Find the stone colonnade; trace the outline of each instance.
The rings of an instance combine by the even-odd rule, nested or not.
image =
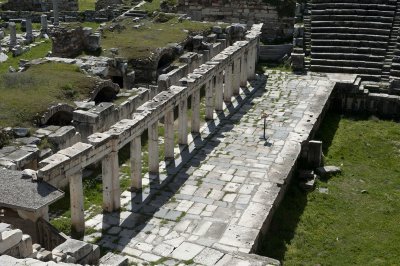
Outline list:
[[[206,120],[212,120],[214,116],[214,111],[219,112],[223,110],[223,102],[230,103],[233,96],[239,94],[240,87],[247,87],[247,80],[255,78],[255,69],[259,39],[262,24],[256,24],[248,33],[245,41],[239,41],[228,47],[210,61],[203,64],[186,77],[180,80],[181,86],[171,86],[137,109],[130,119],[124,119],[115,124],[107,131],[103,133],[94,133],[88,137],[88,143],[78,143],[51,156],[40,162],[39,177],[50,183],[57,178],[68,178],[70,187],[72,226],[77,235],[83,235],[85,229],[83,204],[84,200],[82,184],[82,169],[91,164],[101,161],[102,165],[103,197],[103,209],[108,212],[117,211],[120,207],[120,189],[118,155],[118,151],[126,145],[130,144],[131,180],[132,190],[142,190],[141,157],[141,136],[146,129],[148,131],[149,153],[149,172],[154,175],[159,173],[158,121],[163,118],[165,130],[165,157],[169,159],[174,158],[174,110],[177,106],[179,110],[178,125],[178,141],[180,145],[188,145],[188,98],[191,97],[192,104],[191,133],[200,133],[200,90],[205,87]]]

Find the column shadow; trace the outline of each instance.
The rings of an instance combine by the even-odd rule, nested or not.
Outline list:
[[[253,106],[242,106],[246,103],[251,103],[252,99],[261,97],[264,93],[256,93],[263,89],[268,79],[265,75],[258,75],[257,80],[249,82],[255,89],[251,91],[247,88],[242,90],[245,96],[244,98],[240,95],[236,97],[237,104],[228,106],[229,113],[219,112],[216,119],[207,121],[206,128],[210,133],[204,138],[199,133],[190,145],[180,147],[180,154],[179,158],[169,161],[166,165],[166,173],[155,176],[150,176],[150,190],[143,190],[136,193],[132,193],[131,204],[126,209],[131,212],[127,217],[121,217],[120,212],[108,213],[103,213],[103,232],[107,231],[110,224],[117,226],[116,219],[120,219],[118,226],[131,229],[130,234],[122,237],[132,239],[145,230],[152,227],[148,223],[153,216],[163,220],[177,221],[182,213],[174,210],[170,210],[162,207],[170,201],[182,186],[191,176],[190,168],[199,166],[215,148],[217,148],[221,142],[217,138],[224,137],[224,133],[230,132],[234,125],[230,120],[235,114],[235,121],[239,121],[247,112],[239,111],[243,108],[248,110]],[[112,246],[115,248],[122,249],[130,242],[124,243],[123,242],[113,243],[114,239],[109,239],[107,235],[103,234],[97,243],[106,246]]]

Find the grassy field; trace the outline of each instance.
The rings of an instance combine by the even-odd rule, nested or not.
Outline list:
[[[343,173],[325,181],[319,181],[316,190],[308,194],[300,190],[295,183],[291,186],[281,206],[277,211],[272,224],[271,229],[263,243],[262,254],[271,257],[281,260],[285,265],[398,265],[400,261],[400,233],[399,229],[400,213],[400,124],[388,121],[380,121],[376,119],[358,120],[353,118],[341,117],[337,114],[330,113],[323,123],[318,135],[324,143],[324,150],[326,165],[337,165],[342,167]],[[321,193],[320,188],[328,188],[328,193]]]
[[[93,80],[80,72],[78,66],[56,63],[48,63],[29,68],[26,72],[14,73],[0,72],[0,127],[13,126],[32,126],[34,120],[37,115],[43,113],[50,105],[62,102],[71,104],[74,100],[87,98],[93,87]]]
[[[80,11],[89,10],[94,10],[95,8],[95,4],[96,0],[80,0],[78,1],[79,9]]]
[[[146,11],[150,14],[151,14],[155,11],[160,11],[160,5],[162,1],[163,0],[153,0],[145,3],[141,8],[142,9]],[[177,0],[169,0],[167,1],[170,6],[175,5],[177,4]]]
[[[20,59],[27,60],[31,60],[39,58],[45,57],[50,50],[51,52],[52,46],[51,42],[50,40],[46,40],[45,42],[35,47],[34,47],[29,51],[17,57],[13,57],[11,53],[7,53],[8,57],[7,61],[1,63],[0,66],[0,74],[8,72],[9,67],[12,66],[17,70]]]
[[[108,50],[103,54],[110,57],[109,48],[118,48],[118,56],[125,57],[131,59],[148,58],[157,49],[165,46],[171,43],[178,43],[183,41],[187,38],[188,34],[185,30],[192,32],[202,32],[211,29],[212,24],[189,21],[178,22],[178,18],[174,18],[164,23],[157,23],[147,20],[143,20],[144,25],[138,29],[132,28],[139,23],[132,22],[132,19],[125,19],[120,24],[125,29],[119,30],[116,29],[112,31],[108,29],[105,30],[102,38],[102,48]]]

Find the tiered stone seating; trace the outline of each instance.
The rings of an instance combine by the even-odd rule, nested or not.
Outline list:
[[[312,6],[311,17],[311,70],[314,71],[345,73],[355,73],[367,76],[371,80],[379,80],[381,76],[390,37],[397,4],[397,0],[313,0],[311,6]]]

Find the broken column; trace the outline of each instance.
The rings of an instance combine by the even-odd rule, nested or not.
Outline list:
[[[58,26],[59,24],[59,8],[58,3],[59,5],[58,1],[60,0],[52,0],[53,2],[53,13],[54,19],[53,24],[54,26]]]
[[[301,72],[305,70],[305,53],[296,53],[294,52],[291,54],[292,64],[293,71],[301,71]]]
[[[142,179],[141,172],[142,168],[141,141],[141,136],[139,135],[134,138],[131,142],[130,147],[130,152],[131,174],[131,191],[140,191],[142,188]]]
[[[26,39],[28,43],[34,42],[33,41],[33,36],[32,27],[32,23],[31,19],[27,19],[25,23],[26,29],[25,39]]]
[[[84,210],[83,186],[82,183],[82,172],[80,171],[73,175],[69,176],[70,199],[71,211],[72,236],[73,238],[79,239],[83,237],[85,229]]]
[[[16,24],[14,22],[10,22],[9,24],[10,36],[10,41],[9,45],[11,48],[15,46],[16,46],[17,42],[16,29]]]
[[[322,142],[320,141],[309,141],[308,146],[308,150],[307,159],[308,165],[309,165],[314,168],[318,167],[322,165]]]
[[[149,156],[148,154],[149,160],[149,173],[154,174],[158,174],[159,172],[159,157],[158,136],[158,121],[155,122],[149,126],[148,131],[148,142]]]
[[[40,29],[42,34],[43,34],[47,33],[48,27],[47,19],[47,15],[43,14],[41,16],[41,29]]]

